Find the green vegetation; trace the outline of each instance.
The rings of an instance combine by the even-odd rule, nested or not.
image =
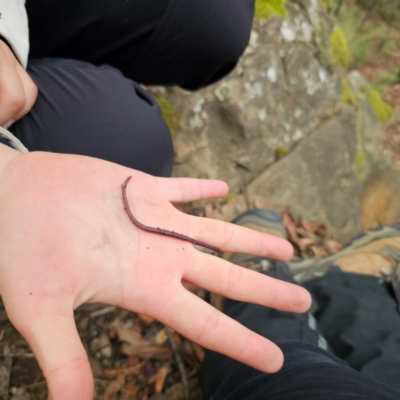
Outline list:
[[[376,52],[387,54],[392,54],[396,49],[396,42],[390,38],[390,28],[387,24],[375,19],[372,23],[368,18],[368,11],[355,5],[354,1],[348,1],[342,4],[338,18],[338,25],[342,30],[347,42],[352,63],[362,63],[368,61],[372,56]]]
[[[224,205],[232,201],[236,196],[236,194],[234,193],[229,193],[221,200],[221,204]]]
[[[341,12],[338,17],[339,26],[340,26],[347,40],[349,51],[354,62],[363,62],[368,59],[370,52],[370,44],[364,35],[366,34],[365,29],[361,27],[361,23],[363,16],[362,11],[355,7],[345,5],[341,8]]]
[[[275,156],[276,160],[278,160],[284,157],[289,154],[289,150],[283,147],[277,147],[275,150]]]
[[[351,62],[351,58],[346,38],[343,31],[340,27],[336,27],[333,31],[330,38],[330,52],[332,61],[344,67],[348,67]]]
[[[359,113],[356,122],[356,139],[357,141],[355,159],[355,169],[356,175],[359,180],[364,180],[366,173],[366,157],[363,144],[363,135],[364,125],[362,117]]]
[[[380,92],[384,91],[388,86],[398,83],[400,83],[400,67],[396,67],[391,69],[387,72],[378,76],[373,82],[371,85],[374,89]]]
[[[255,9],[255,18],[259,20],[271,18],[269,17],[276,15],[280,15],[285,17],[289,15],[285,7],[286,0],[256,0]]]
[[[165,96],[156,96],[156,100],[160,108],[161,114],[171,133],[174,134],[177,130],[179,126],[179,121],[180,117],[178,112],[171,101]]]
[[[392,55],[395,51],[397,47],[395,42],[393,40],[389,40],[385,42],[382,47],[382,53],[386,55]]]
[[[358,179],[362,179],[365,173],[366,160],[365,153],[362,147],[360,146],[361,145],[357,146],[355,163],[356,167],[356,174],[358,178]]]
[[[372,10],[385,20],[389,22],[392,22],[400,18],[400,0],[357,0],[357,3],[362,6],[369,10]]]
[[[341,86],[341,95],[343,103],[346,103],[356,107],[357,105],[357,99],[355,94],[351,87],[351,86],[347,79],[343,78],[342,77]]]
[[[327,110],[326,117],[331,118],[336,114],[336,110],[335,108],[331,108]]]
[[[383,100],[379,92],[368,86],[368,95],[369,101],[374,112],[380,121],[385,122],[392,118],[394,114],[393,108],[387,103]]]
[[[331,11],[333,8],[333,4],[332,0],[320,0],[320,3],[324,6],[327,11]]]

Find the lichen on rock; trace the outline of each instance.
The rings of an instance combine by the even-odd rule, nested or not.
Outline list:
[[[255,16],[257,20],[267,19],[275,15],[280,15],[284,17],[288,16],[288,13],[285,7],[286,0],[256,0],[255,9]]]
[[[332,61],[344,67],[348,67],[351,63],[351,57],[350,52],[348,46],[347,40],[343,31],[340,27],[336,27],[333,31],[330,38],[330,52]]]
[[[357,105],[357,99],[355,94],[349,82],[346,78],[342,78],[341,83],[342,86],[341,91],[342,102],[345,103],[349,104],[356,107]]]
[[[171,133],[174,134],[177,130],[179,126],[179,118],[180,120],[179,114],[175,107],[169,98],[163,95],[159,95],[161,96],[156,96],[156,100],[159,106],[161,114]]]
[[[369,101],[374,112],[374,113],[380,121],[385,122],[392,118],[394,114],[393,108],[387,103],[383,100],[379,92],[375,90],[368,86],[368,95]]]
[[[332,0],[320,0],[320,3],[324,6],[327,11],[331,11],[333,7],[333,3]]]

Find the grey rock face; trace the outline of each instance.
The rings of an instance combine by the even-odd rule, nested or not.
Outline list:
[[[373,141],[378,146],[377,138],[382,132],[382,128],[371,113],[361,115],[353,110],[347,109],[318,129],[308,140],[304,141],[294,150],[292,154],[274,165],[251,183],[248,188],[248,197],[262,207],[283,211],[289,205],[294,214],[300,216],[307,221],[319,221],[325,223],[329,228],[334,237],[346,242],[363,230],[361,218],[361,200],[364,189],[364,179],[371,174],[384,166],[388,160],[383,157],[377,157],[377,148],[370,146]],[[356,134],[357,124],[364,124],[359,138]]]
[[[168,94],[180,115],[181,128],[174,136],[176,159],[174,175],[224,179],[228,181],[232,190],[237,191],[275,161],[276,149],[290,151],[296,144],[306,137],[332,113],[340,97],[338,79],[329,72],[328,66],[318,59],[319,47],[315,34],[314,26],[331,30],[331,24],[322,7],[318,5],[306,11],[298,4],[290,4],[291,19],[285,19],[277,17],[263,22],[255,22],[249,46],[234,72],[217,84],[196,93],[187,93],[179,89],[171,89]],[[316,24],[318,19],[325,23]]]
[[[329,40],[334,24],[318,0],[297,0],[288,4],[290,19],[276,17],[260,22],[255,22],[249,46],[237,67],[228,77],[214,85],[196,93],[189,93],[177,88],[167,89],[167,94],[180,115],[180,129],[174,134],[175,158],[174,176],[221,179],[229,183],[232,194],[246,191],[245,196],[239,195],[218,210],[215,216],[227,220],[251,207],[268,207],[280,211],[290,205],[294,214],[300,215],[306,220],[324,222],[337,239],[346,241],[362,230],[361,213],[361,198],[367,178],[388,166],[391,161],[382,155],[380,141],[383,134],[383,126],[373,114],[365,88],[366,83],[362,76],[356,73],[349,74],[348,80],[357,99],[357,107],[342,104],[341,79],[329,61]],[[289,154],[278,162],[276,154]]]

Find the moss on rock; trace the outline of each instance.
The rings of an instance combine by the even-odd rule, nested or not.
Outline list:
[[[281,159],[289,154],[289,150],[283,147],[277,147],[275,150],[275,156],[276,160],[277,160]]]
[[[332,0],[320,0],[320,3],[324,6],[327,11],[331,11],[333,8],[333,4]]]
[[[174,134],[177,130],[179,126],[179,121],[180,117],[178,112],[173,104],[170,99],[165,96],[156,96],[156,100],[160,108],[161,114],[171,133]]]
[[[347,40],[343,31],[340,27],[336,27],[333,31],[330,38],[330,53],[332,61],[344,67],[348,67],[351,62],[351,57],[348,45]]]
[[[364,152],[363,148],[359,145],[358,144],[356,151],[356,155],[355,162],[357,179],[362,180],[365,174],[366,160],[365,152]]]
[[[227,204],[233,200],[236,196],[236,194],[234,193],[229,193],[221,200],[221,204],[223,205]]]
[[[263,19],[267,19],[274,15],[280,15],[285,17],[289,15],[285,7],[286,0],[256,0],[255,9],[255,18],[259,20]]]
[[[351,86],[347,79],[343,78],[342,77],[341,84],[341,96],[343,103],[346,103],[352,105],[356,107],[357,105],[357,99],[355,94],[351,87]]]
[[[368,98],[374,113],[380,121],[385,122],[392,118],[394,114],[393,108],[387,103],[383,100],[379,92],[375,90],[368,86]]]

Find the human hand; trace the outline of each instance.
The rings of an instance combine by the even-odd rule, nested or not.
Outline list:
[[[29,112],[35,103],[38,93],[37,87],[24,69],[20,64],[10,49],[4,41],[0,40],[0,126],[8,127],[13,122],[21,118]]]
[[[310,306],[310,295],[302,288],[241,268],[221,259],[199,251],[187,242],[143,231],[131,223],[122,204],[121,185],[129,175],[133,175],[126,192],[133,213],[141,223],[178,232],[231,252],[242,252],[286,260],[292,255],[291,246],[284,240],[224,222],[191,216],[180,212],[170,204],[223,196],[228,192],[224,182],[189,179],[156,178],[118,165],[87,157],[36,152],[12,157],[0,177],[0,290],[10,320],[30,344],[47,379],[52,400],[89,400],[93,394],[93,379],[87,356],[78,335],[72,311],[85,302],[107,303],[154,317],[207,348],[220,352],[260,370],[274,372],[282,366],[283,355],[277,346],[226,316],[183,288],[182,279],[224,296],[288,311],[303,312]]]

